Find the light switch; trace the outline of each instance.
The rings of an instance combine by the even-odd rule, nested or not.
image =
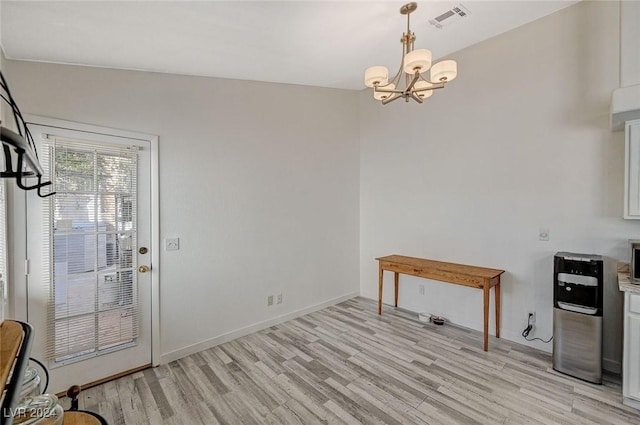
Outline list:
[[[165,249],[166,251],[179,250],[179,238],[165,238]]]

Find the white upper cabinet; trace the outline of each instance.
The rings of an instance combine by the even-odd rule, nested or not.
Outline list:
[[[640,219],[640,120],[634,120],[625,122],[625,185],[624,208],[624,219]]]

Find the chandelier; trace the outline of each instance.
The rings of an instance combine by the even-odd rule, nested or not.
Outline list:
[[[408,102],[410,98],[421,104],[425,98],[430,97],[435,89],[444,88],[446,83],[457,77],[457,63],[453,60],[445,60],[431,65],[431,51],[424,49],[414,49],[415,34],[410,29],[410,14],[417,9],[417,5],[414,1],[401,7],[400,13],[407,16],[407,30],[402,37],[403,53],[400,68],[395,76],[389,81],[387,68],[383,66],[371,66],[365,72],[364,81],[366,86],[374,89],[373,93],[376,100],[381,100],[383,105],[402,97]],[[430,70],[430,79],[425,78],[425,74]],[[404,83],[404,89],[399,85]],[[405,80],[401,81],[404,73]]]

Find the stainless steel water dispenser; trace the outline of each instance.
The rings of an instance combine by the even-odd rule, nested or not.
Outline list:
[[[554,313],[553,368],[558,371],[594,383],[602,384],[602,332],[603,310],[603,257],[596,255],[592,255],[558,252],[554,258]]]

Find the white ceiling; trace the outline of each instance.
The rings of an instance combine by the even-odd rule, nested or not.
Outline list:
[[[386,65],[393,74],[399,66],[401,51],[400,37],[406,26],[406,18],[398,13],[403,1],[184,1],[84,1],[76,2],[46,1],[42,2],[1,0],[1,43],[8,58],[171,73],[274,82],[359,90],[363,88],[363,71],[371,65]],[[463,0],[418,2],[418,10],[412,14],[412,29],[417,37],[415,47],[432,49],[434,59],[443,58],[461,49],[574,4],[575,0],[553,1],[491,1]],[[439,30],[427,21],[461,3],[470,11],[468,16]]]

